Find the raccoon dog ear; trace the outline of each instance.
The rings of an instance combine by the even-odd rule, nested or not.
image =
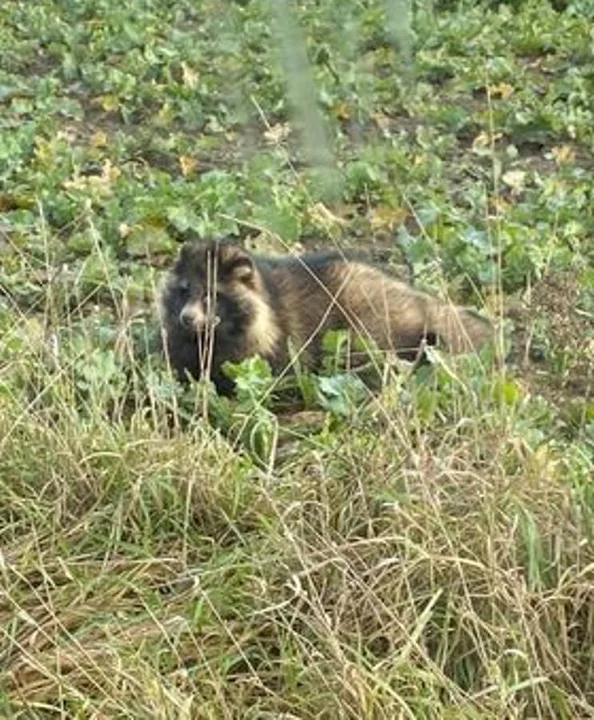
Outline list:
[[[255,268],[253,259],[249,253],[238,247],[233,245],[221,245],[219,258],[220,264],[220,271],[225,279],[234,280],[244,283],[249,284],[253,277],[255,272]]]

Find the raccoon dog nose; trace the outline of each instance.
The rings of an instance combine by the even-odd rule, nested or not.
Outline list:
[[[181,311],[179,315],[180,324],[185,328],[199,332],[209,327],[213,329],[219,324],[220,318],[213,313],[205,313],[203,306],[199,303],[188,303]]]
[[[179,317],[180,322],[183,327],[189,329],[195,328],[196,324],[196,320],[195,313],[191,307],[186,306],[181,310]]]

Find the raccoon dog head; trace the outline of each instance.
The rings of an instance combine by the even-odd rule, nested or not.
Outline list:
[[[182,380],[188,373],[196,378],[209,373],[220,392],[230,391],[232,387],[219,368],[227,360],[240,360],[249,353],[249,341],[250,331],[261,314],[264,301],[262,279],[252,257],[240,248],[231,244],[213,242],[208,244],[190,243],[183,246],[166,284],[161,300],[161,313],[165,334],[165,341],[170,363]]]

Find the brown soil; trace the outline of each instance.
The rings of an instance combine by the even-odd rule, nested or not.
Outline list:
[[[521,303],[509,313],[515,324],[515,353],[519,366],[519,376],[531,394],[540,395],[562,409],[573,412],[580,408],[590,415],[594,398],[594,319],[591,308],[584,304],[585,291],[581,289],[578,274],[567,272],[548,275],[538,282],[522,299]]]

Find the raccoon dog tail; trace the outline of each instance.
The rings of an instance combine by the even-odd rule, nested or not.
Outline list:
[[[431,329],[444,344],[451,353],[458,354],[479,350],[494,337],[493,327],[490,321],[469,309],[442,302],[431,303],[429,310],[430,319],[428,324]]]

